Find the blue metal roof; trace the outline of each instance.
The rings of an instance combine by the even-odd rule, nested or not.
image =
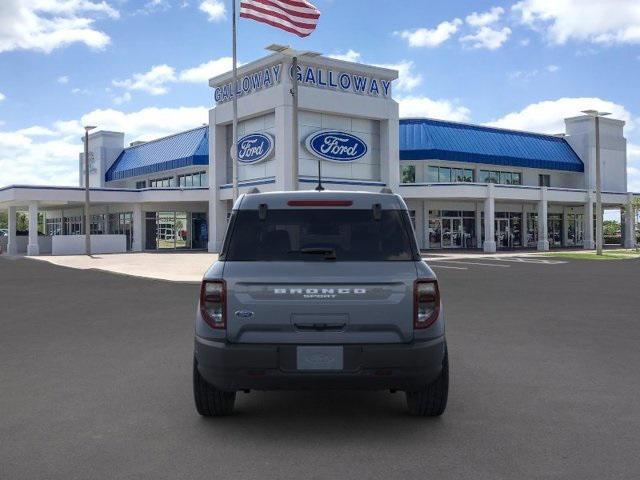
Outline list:
[[[105,174],[105,181],[112,181],[195,165],[209,165],[208,146],[208,125],[194,129],[124,149],[113,164]]]
[[[434,159],[497,165],[584,172],[584,165],[565,139],[555,136],[515,131],[429,119],[401,119],[400,124],[400,160],[425,160]]]

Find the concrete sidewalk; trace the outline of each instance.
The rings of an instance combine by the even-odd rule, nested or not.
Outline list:
[[[135,253],[94,255],[90,257],[85,255],[59,256],[47,256],[25,257],[31,259],[71,268],[100,270],[133,276],[179,282],[200,282],[204,273],[217,259],[219,255],[203,252],[181,252],[177,253]],[[423,258],[428,262],[469,259],[490,259],[512,257],[528,257],[544,255],[544,252],[526,251],[512,251],[493,254],[485,254],[481,252],[456,252],[439,251],[435,252],[422,252]]]
[[[34,260],[47,262],[60,266],[85,270],[90,269],[100,270],[133,276],[179,282],[200,282],[205,272],[217,259],[219,255],[202,252],[182,252],[180,253],[141,253],[109,254],[88,256],[84,255],[60,256],[47,256],[25,257]]]

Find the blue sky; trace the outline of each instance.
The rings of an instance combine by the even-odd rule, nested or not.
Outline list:
[[[427,116],[552,133],[563,132],[563,118],[589,108],[604,109],[627,121],[626,135],[629,140],[629,187],[640,192],[640,92],[636,80],[640,71],[640,2],[636,0],[517,0],[513,1],[429,0],[314,0],[322,14],[317,31],[305,40],[246,19],[239,22],[239,60],[248,62],[265,54],[264,47],[271,43],[284,43],[356,61],[392,66],[401,71],[393,91],[404,116]],[[78,155],[83,122],[94,122],[102,128],[126,131],[128,140],[147,139],[200,125],[207,121],[206,111],[212,106],[212,94],[206,79],[230,67],[230,0],[3,0],[0,9],[0,184],[76,184]]]

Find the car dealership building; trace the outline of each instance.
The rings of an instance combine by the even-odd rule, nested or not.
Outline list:
[[[256,189],[262,192],[316,188],[319,161],[322,169],[322,184],[329,190],[380,191],[383,187],[400,194],[408,204],[421,249],[457,248],[482,249],[487,252],[515,248],[594,247],[595,157],[595,121],[589,115],[565,119],[566,132],[554,136],[423,118],[399,119],[398,106],[391,94],[397,71],[318,56],[303,56],[299,60],[298,164],[294,168],[293,137],[292,67],[290,57],[276,53],[238,68],[238,181],[240,194]],[[210,80],[215,104],[209,114],[209,125],[151,141],[124,146],[124,132],[98,131],[89,136],[92,247],[94,253],[170,250],[219,250],[233,202],[231,147],[233,86],[230,72]],[[17,185],[0,188],[0,209],[9,211],[9,232],[0,246],[9,253],[46,254],[83,253],[84,158],[79,156],[79,187]],[[624,247],[633,247],[635,227],[631,207],[634,195],[627,191],[627,143],[623,133],[624,121],[602,117],[600,124],[604,208],[622,211]],[[16,212],[29,212],[29,235],[16,230]]]

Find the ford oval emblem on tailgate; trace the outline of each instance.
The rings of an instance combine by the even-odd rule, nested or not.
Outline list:
[[[240,310],[235,312],[235,316],[239,318],[246,319],[251,318],[254,314],[254,312],[246,310]]]

